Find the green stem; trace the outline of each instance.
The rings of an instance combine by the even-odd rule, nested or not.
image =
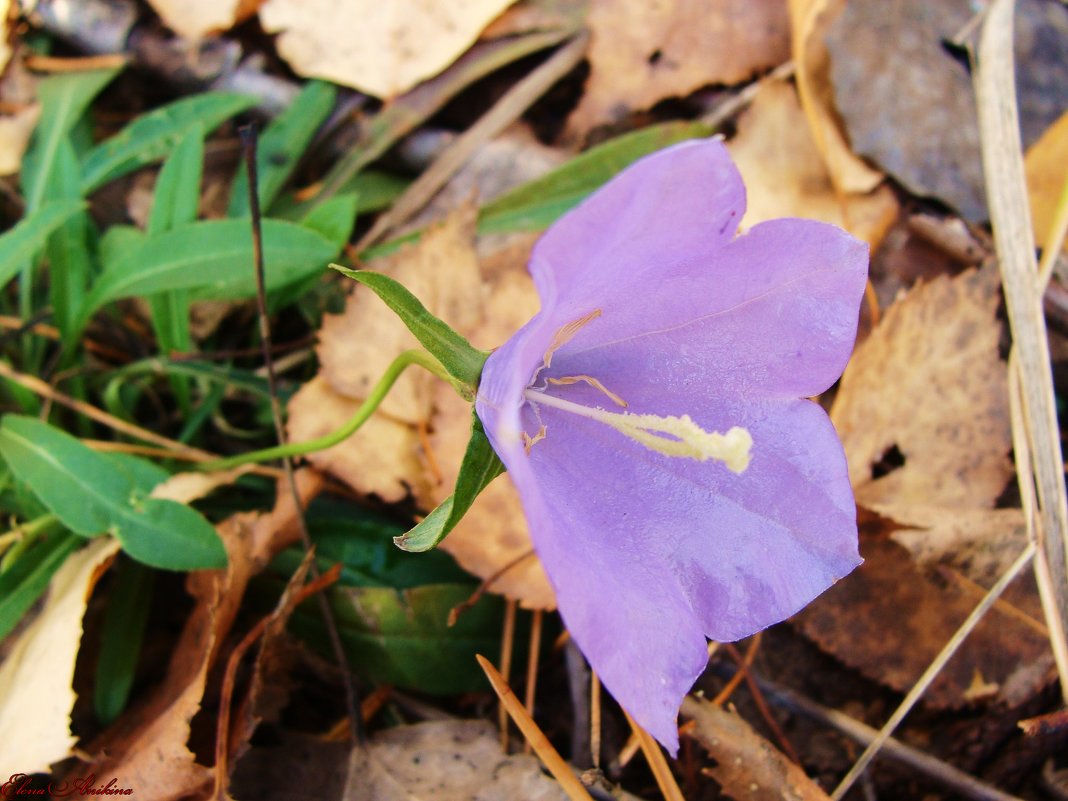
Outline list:
[[[408,366],[417,365],[447,381],[466,399],[471,400],[473,395],[471,388],[451,376],[435,358],[425,351],[411,350],[402,353],[391,363],[365,400],[351,418],[339,429],[317,438],[299,443],[288,443],[235,456],[201,463],[196,466],[203,471],[214,471],[230,469],[241,465],[307,454],[330,448],[342,442],[358,430],[374,413],[396,381]]]

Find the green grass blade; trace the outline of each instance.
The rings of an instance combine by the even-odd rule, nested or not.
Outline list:
[[[84,209],[62,223],[48,238],[45,252],[50,268],[50,296],[55,324],[60,332],[67,364],[74,357],[77,343],[76,327],[93,267],[93,261],[89,246],[91,220]],[[58,146],[56,156],[56,168],[47,194],[50,201],[79,202],[81,198],[80,187],[80,166],[69,138],[65,137]]]
[[[85,208],[84,202],[79,200],[48,201],[0,237],[0,286],[6,284],[35,253],[44,247],[50,234]]]
[[[226,563],[226,553],[216,532],[209,522],[190,507],[170,501],[146,497],[126,471],[104,456],[95,452],[70,435],[35,418],[7,415],[0,426],[0,453],[17,479],[26,483],[44,505],[66,526],[81,536],[94,536],[106,532],[115,536],[129,555],[146,564],[166,569],[181,570],[224,567]]]
[[[23,192],[29,212],[37,210],[44,200],[46,188],[50,182],[60,144],[82,116],[85,110],[95,97],[118,73],[120,69],[104,69],[55,75],[40,82],[37,89],[38,100],[42,106],[42,113],[30,147],[23,160],[21,171]]]
[[[107,303],[120,298],[186,289],[194,293],[196,298],[235,298],[252,296],[255,292],[251,235],[247,220],[212,220],[196,222],[145,240],[139,248],[106,265],[86,303],[87,314],[91,314]],[[268,219],[263,221],[263,240],[267,288],[276,288],[305,278],[323,269],[339,248],[316,232],[290,222]]]
[[[154,190],[152,207],[146,228],[149,236],[154,236],[195,221],[199,205],[204,156],[203,127],[197,122],[182,138],[166,161],[160,173]],[[148,301],[159,350],[163,355],[190,351],[193,345],[190,327],[190,298],[187,290],[176,290],[149,296]],[[182,413],[187,415],[191,406],[191,388],[188,381],[179,377],[172,377],[170,382]]]
[[[68,532],[60,530],[41,538],[8,569],[0,575],[0,639],[7,636],[26,612],[44,592],[54,574],[70,554],[82,543],[81,539]]]
[[[129,697],[151,605],[154,575],[150,569],[134,561],[122,561],[115,572],[115,579],[110,592],[104,617],[96,669],[94,701],[97,718],[103,724],[108,725],[121,713]]]
[[[138,168],[162,159],[196,126],[201,126],[204,131],[210,131],[231,117],[254,106],[256,101],[253,97],[236,93],[208,92],[179,100],[142,115],[117,134],[94,148],[86,157],[83,164],[83,193],[88,194],[108,182]]]

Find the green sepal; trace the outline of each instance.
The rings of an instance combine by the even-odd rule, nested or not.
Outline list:
[[[431,355],[435,357],[450,375],[471,388],[471,398],[478,385],[483,366],[489,354],[475,348],[462,336],[437,317],[430,313],[420,301],[398,282],[380,273],[366,270],[352,270],[333,263],[332,268],[370,288],[398,315],[416,338]]]
[[[415,527],[402,536],[394,538],[394,543],[404,550],[412,552],[426,551],[434,547],[448,535],[468,510],[482,490],[495,478],[505,471],[505,467],[493,449],[477,415],[473,413],[472,433],[463,458],[454,492]]]

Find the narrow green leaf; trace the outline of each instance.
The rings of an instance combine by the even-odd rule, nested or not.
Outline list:
[[[115,577],[108,599],[104,616],[95,679],[94,703],[98,720],[106,725],[114,720],[125,707],[131,689],[152,599],[153,573],[150,569],[134,561],[120,561],[114,571]]]
[[[198,121],[190,125],[177,143],[161,169],[154,189],[152,206],[145,229],[151,237],[195,221],[199,205],[204,156],[204,126]]]
[[[0,286],[6,284],[35,253],[45,246],[48,236],[58,228],[85,208],[85,202],[78,200],[47,202],[0,237]]]
[[[334,197],[313,208],[300,222],[301,225],[320,234],[335,245],[337,251],[340,251],[348,240],[355,226],[359,198],[354,194],[346,194]]]
[[[212,220],[196,222],[145,240],[140,247],[107,264],[86,302],[86,313],[90,315],[106,303],[120,298],[183,289],[193,291],[198,299],[247,297],[255,293],[251,234],[248,220]],[[323,269],[339,249],[319,234],[302,226],[283,221],[267,219],[263,221],[263,240],[267,288],[274,288],[300,280]]]
[[[153,203],[147,225],[147,234],[154,236],[195,221],[199,205],[204,155],[203,126],[196,122],[174,149],[161,170],[154,190]],[[190,298],[187,290],[175,290],[152,295],[147,298],[159,350],[163,354],[191,351],[193,343],[190,326]],[[191,390],[189,381],[173,376],[170,382],[182,413],[188,414],[191,407]]]
[[[100,238],[98,246],[99,259],[105,273],[109,266],[119,261],[135,250],[141,247],[147,239],[146,233],[141,229],[133,225],[113,224],[106,228]]]
[[[396,545],[406,551],[417,552],[426,551],[434,547],[447,536],[468,510],[481,491],[495,478],[504,472],[505,468],[490,444],[477,414],[473,414],[471,437],[467,445],[454,492],[422,521],[407,533],[394,539]]]
[[[104,184],[133,170],[164,158],[193,127],[199,125],[206,131],[210,131],[231,117],[254,106],[256,101],[253,97],[236,93],[208,92],[179,100],[142,115],[117,134],[96,147],[86,156],[83,166],[83,193],[88,194]]]
[[[82,540],[70,533],[62,530],[41,538],[8,569],[0,575],[0,639],[7,636],[25,613],[45,591],[52,577],[68,556],[81,544]]]
[[[93,267],[89,244],[90,218],[84,209],[61,224],[47,239],[46,253],[50,269],[50,295],[55,323],[61,334],[68,360],[74,356],[76,341],[76,326]],[[81,202],[80,167],[69,137],[64,137],[57,147],[55,169],[46,193],[48,201],[67,202]]]
[[[475,348],[463,337],[427,310],[420,301],[399,283],[382,274],[365,270],[352,270],[333,263],[332,268],[372,289],[401,319],[417,339],[441,364],[452,376],[471,387],[477,387],[483,365],[489,354]]]
[[[337,91],[333,84],[313,79],[308,83],[285,111],[273,120],[264,130],[257,144],[258,196],[261,210],[267,211],[292,173],[315,134],[333,109]],[[227,214],[231,217],[239,217],[249,214],[249,195],[247,170],[243,164],[234,182]]]
[[[358,195],[357,216],[386,208],[411,185],[411,180],[382,171],[369,169],[359,173],[340,187],[336,195],[353,194]],[[286,192],[275,201],[271,208],[271,215],[278,218],[293,220],[301,220],[318,204],[315,199],[298,201],[293,192]]]
[[[544,229],[591,193],[639,158],[684,140],[709,136],[715,131],[703,122],[670,122],[649,127],[615,138],[593,148],[544,176],[517,188],[488,204],[480,212],[479,233],[490,233],[535,230]]]
[[[186,570],[226,566],[226,555],[217,533],[208,521],[190,507],[170,501],[145,497],[129,474],[73,437],[35,418],[6,415],[0,425],[0,453],[16,477],[27,484],[46,507],[74,532],[83,536],[93,536],[106,532],[117,536],[128,555],[149,565],[174,570]]]
[[[43,108],[31,145],[22,162],[21,177],[28,210],[32,213],[44,202],[45,192],[55,168],[55,160],[60,143],[66,138],[93,99],[118,74],[119,68],[61,74],[46,78],[37,85],[37,97]]]

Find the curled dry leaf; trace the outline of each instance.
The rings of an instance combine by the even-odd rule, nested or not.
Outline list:
[[[969,270],[954,278],[944,276],[917,286],[892,306],[869,338],[858,347],[844,374],[830,415],[843,441],[858,502],[869,507],[878,503],[940,505],[969,508],[991,507],[1013,475],[1006,369],[997,352],[1002,328],[996,317],[1000,294],[997,272],[991,267]],[[894,458],[905,463],[895,468]]]
[[[395,727],[381,732],[365,747],[355,747],[351,754],[348,780],[343,797],[347,801],[408,801],[412,799],[433,798],[439,801],[464,801],[475,798],[534,799],[541,801],[565,801],[569,797],[553,780],[542,774],[538,760],[530,754],[502,755],[496,729],[487,721],[456,721],[450,720]]]
[[[0,730],[9,734],[0,739],[0,764],[5,768],[3,782],[14,772],[29,774],[49,772],[51,764],[68,757],[77,739],[70,731],[71,715],[76,696],[72,686],[76,660],[82,638],[82,620],[94,585],[119,547],[117,539],[99,536],[84,548],[70,555],[52,578],[44,604],[33,621],[22,630],[10,647],[0,669]]]
[[[801,102],[816,146],[837,189],[847,193],[866,193],[874,189],[883,179],[882,173],[872,168],[852,151],[835,107],[829,72],[830,62],[825,40],[827,28],[845,5],[846,0],[788,0],[792,32],[791,45],[796,68],[795,77]]]
[[[148,0],[150,4],[166,25],[181,36],[194,40],[229,29],[254,13],[263,0]]]
[[[1058,202],[1067,180],[1065,166],[1068,162],[1068,111],[1066,111],[1040,138],[1027,152],[1025,164],[1034,235],[1039,246],[1044,245],[1052,227]],[[1068,253],[1068,238],[1063,247]]]
[[[931,580],[906,550],[871,526],[862,528],[861,553],[866,561],[851,576],[835,585],[795,618],[795,624],[821,647],[864,674],[896,690],[909,690],[980,600],[985,590],[960,581]],[[1005,702],[1014,705],[1032,696],[1052,679],[1052,659],[1042,625],[1009,603],[997,603],[981,621],[924,695],[924,702],[936,707],[957,708],[974,701],[975,674]],[[872,636],[873,621],[894,621],[879,629],[879,636]],[[1034,581],[1029,574],[1016,581]]]
[[[324,78],[382,98],[391,98],[436,75],[452,63],[477,39],[480,32],[515,0],[463,0],[459,2],[439,3],[429,0],[397,0],[393,3],[374,0],[267,0],[260,10],[260,21],[267,32],[280,34],[277,41],[278,50],[296,72],[304,76]]]
[[[85,750],[98,756],[91,767],[97,775],[117,775],[136,795],[163,801],[184,797],[203,787],[211,778],[211,770],[196,762],[196,757],[188,746],[191,720],[201,707],[209,671],[219,658],[221,646],[231,628],[250,578],[265,566],[278,551],[299,538],[292,496],[283,480],[279,485],[277,506],[268,514],[241,513],[217,526],[230,562],[225,570],[192,572],[186,585],[196,604],[173,650],[172,660],[164,679]],[[298,487],[304,507],[321,490],[322,475],[307,469],[297,473]]]
[[[691,734],[718,764],[707,772],[719,783],[724,793],[730,797],[755,801],[829,801],[825,792],[796,765],[753,730],[747,722],[738,715],[716,706],[706,700],[687,695],[681,707],[682,715],[691,718],[696,724]]]
[[[665,98],[684,96],[708,84],[735,84],[785,61],[789,56],[789,31],[785,4],[779,0],[719,0],[713,4],[699,0],[668,0],[656,3],[620,3],[609,0],[591,0],[587,24],[591,31],[590,72],[582,99],[568,122],[572,130],[581,135],[600,124],[616,122],[631,111],[649,108]]]
[[[794,89],[788,82],[768,81],[762,85],[750,107],[739,120],[738,133],[727,146],[746,183],[747,209],[742,225],[747,228],[763,221],[792,216],[821,220],[843,227],[875,249],[897,217],[898,205],[893,192],[885,185],[866,195],[844,195],[836,192],[830,175],[812,137]]]

